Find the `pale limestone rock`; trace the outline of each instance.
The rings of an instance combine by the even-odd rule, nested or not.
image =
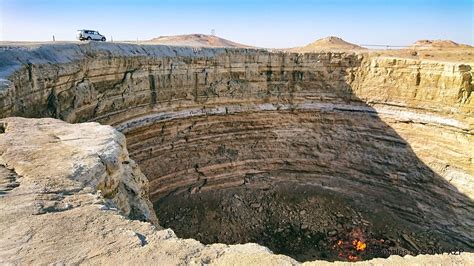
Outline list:
[[[148,199],[148,181],[138,168],[134,161],[128,157],[124,136],[109,126],[101,126],[96,123],[88,123],[73,125],[54,119],[29,120],[22,118],[7,118],[2,121],[4,132],[0,139],[0,164],[9,169],[13,170],[19,177],[22,189],[26,189],[43,194],[59,195],[60,201],[39,201],[35,203],[38,207],[37,213],[45,213],[58,211],[55,206],[64,203],[68,194],[73,194],[79,191],[101,191],[96,197],[103,198],[111,205],[119,209],[122,214],[131,218],[157,222],[155,214],[149,208],[151,204]]]

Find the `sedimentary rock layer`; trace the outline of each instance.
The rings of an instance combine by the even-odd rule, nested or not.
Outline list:
[[[200,116],[221,115],[245,112],[304,110],[342,110],[359,113],[364,116],[368,113],[377,113],[382,120],[395,130],[414,150],[415,154],[438,174],[445,177],[472,198],[472,187],[468,181],[473,175],[473,150],[466,147],[472,144],[473,126],[472,66],[464,64],[433,62],[388,58],[369,58],[363,55],[332,53],[309,54],[273,53],[262,50],[228,49],[197,49],[160,46],[148,46],[97,44],[86,45],[46,46],[26,51],[17,49],[3,50],[1,55],[4,62],[3,73],[16,67],[17,71],[8,77],[9,81],[4,83],[0,100],[0,110],[3,117],[17,115],[35,117],[51,116],[71,122],[97,121],[115,126],[125,133],[162,120],[184,119],[189,116]],[[130,144],[138,147],[137,137]],[[131,149],[132,153],[140,156],[138,151]]]
[[[308,183],[352,198],[378,202],[404,220],[448,234],[467,247],[474,238],[473,228],[474,168],[473,161],[474,131],[473,68],[468,64],[435,62],[390,58],[369,57],[365,54],[321,53],[308,54],[274,53],[263,50],[235,49],[200,49],[91,43],[86,45],[48,46],[34,48],[27,51],[18,48],[4,49],[0,52],[2,80],[0,90],[0,116],[55,117],[72,123],[92,121],[113,125],[126,135],[131,158],[137,162],[150,182],[150,193],[152,201],[177,193],[190,193],[240,185],[253,178],[269,178],[273,181],[283,180]]]

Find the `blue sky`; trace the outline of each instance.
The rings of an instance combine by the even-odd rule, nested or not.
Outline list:
[[[38,41],[51,39],[53,34],[59,40],[74,40],[75,30],[83,28],[97,29],[103,34],[116,40],[150,39],[156,36],[195,33],[210,33],[213,28],[219,36],[243,43],[257,46],[278,48],[300,46],[319,38],[331,35],[337,36],[357,44],[380,44],[403,45],[410,44],[419,39],[450,39],[461,43],[474,44],[473,0],[366,0],[360,1],[338,0],[239,0],[173,0],[101,0],[0,0],[0,40]]]

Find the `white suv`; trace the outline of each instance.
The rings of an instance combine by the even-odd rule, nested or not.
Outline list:
[[[77,33],[77,39],[82,41],[83,40],[91,40],[102,41],[106,41],[106,37],[102,35],[97,31],[91,30],[78,30]]]

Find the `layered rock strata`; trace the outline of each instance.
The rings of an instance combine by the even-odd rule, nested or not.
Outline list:
[[[0,92],[0,116],[56,117],[69,122],[95,121],[114,126],[126,135],[131,156],[140,166],[150,183],[150,195],[153,202],[180,193],[195,193],[240,186],[253,179],[269,178],[272,182],[291,181],[310,185],[361,201],[376,202],[403,220],[422,225],[448,235],[465,247],[472,248],[473,232],[473,136],[474,112],[472,64],[421,61],[404,59],[370,57],[364,54],[324,53],[311,54],[273,53],[262,50],[230,49],[199,49],[117,44],[87,44],[89,45],[46,46],[32,49],[4,48],[0,54],[3,61],[0,73],[9,80],[2,80]]]
[[[152,120],[218,113],[282,109],[303,109],[340,108],[336,104],[346,104],[349,100],[349,108],[366,103],[401,134],[411,145],[420,158],[441,174],[461,183],[460,176],[473,175],[472,150],[463,148],[472,140],[473,109],[472,96],[472,69],[470,64],[446,63],[387,58],[365,58],[361,56],[338,54],[298,54],[272,53],[256,50],[171,48],[163,46],[146,46],[93,44],[88,45],[45,46],[26,52],[22,49],[2,50],[3,65],[2,73],[7,74],[16,68],[16,72],[9,76],[9,81],[2,82],[1,112],[3,117],[15,115],[38,117],[52,116],[71,122],[97,121],[114,125],[125,132],[129,129]],[[446,134],[427,135],[434,144],[430,144],[429,152],[419,147],[420,137],[408,132],[442,132]],[[450,156],[442,155],[450,150]]]

